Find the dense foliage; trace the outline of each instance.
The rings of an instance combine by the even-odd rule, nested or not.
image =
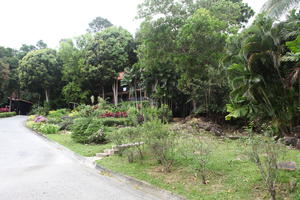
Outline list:
[[[145,0],[138,7],[137,17],[142,22],[135,38],[125,29],[115,26],[105,18],[97,17],[89,24],[88,33],[72,39],[61,40],[58,50],[49,49],[43,41],[38,41],[36,45],[24,45],[18,50],[0,47],[0,103],[8,105],[7,100],[9,96],[33,101],[42,114],[47,114],[50,109],[65,107],[74,108],[81,104],[97,104],[99,96],[117,105],[123,93],[131,100],[146,100],[152,105],[167,105],[172,111],[173,116],[184,117],[191,114],[205,116],[211,119],[220,121],[233,119],[238,118],[244,123],[253,123],[258,127],[266,129],[271,133],[279,135],[290,134],[293,127],[299,124],[299,90],[299,27],[300,13],[293,9],[284,21],[277,21],[267,16],[282,15],[299,1],[268,1],[263,8],[266,13],[258,15],[252,25],[245,29],[245,25],[254,14],[253,10],[241,0],[229,0],[163,1]],[[136,123],[148,120],[140,116]],[[163,121],[169,121],[169,114],[165,114]],[[115,123],[113,119],[108,119],[109,123]],[[104,116],[109,114],[97,113]]]

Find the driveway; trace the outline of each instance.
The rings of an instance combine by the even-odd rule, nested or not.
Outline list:
[[[114,200],[132,200],[143,199],[147,200],[158,199],[164,199],[159,195],[152,192],[146,192],[142,189],[134,186],[114,177],[102,175],[96,170],[88,167],[80,163],[78,159],[69,152],[41,138],[28,129],[23,126],[27,117],[21,116],[9,118],[0,119],[0,199],[7,200]]]

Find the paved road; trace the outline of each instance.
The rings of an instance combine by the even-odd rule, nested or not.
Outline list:
[[[77,159],[68,152],[34,134],[23,125],[27,117],[16,116],[12,118],[0,119],[0,199],[3,200],[114,200],[130,200],[143,199],[147,200],[154,199],[163,199],[155,194],[147,193],[140,189],[124,182],[115,177],[111,177],[102,175],[96,170],[79,163]]]

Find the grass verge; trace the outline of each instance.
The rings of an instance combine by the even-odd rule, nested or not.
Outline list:
[[[89,157],[94,156],[98,153],[103,152],[104,149],[111,148],[111,144],[82,144],[74,142],[70,135],[62,134],[50,134],[46,135],[45,133],[45,136],[54,141],[68,148],[76,153],[80,155]]]
[[[98,164],[109,169],[147,182],[160,188],[168,190],[192,200],[200,199],[203,200],[228,199],[232,200],[241,199],[269,199],[268,193],[265,188],[259,172],[254,164],[245,156],[245,151],[248,147],[246,142],[242,141],[222,140],[204,135],[200,136],[213,148],[213,155],[208,165],[209,171],[208,177],[209,183],[205,185],[201,183],[200,179],[186,161],[181,160],[175,156],[175,163],[171,173],[162,172],[161,167],[154,160],[146,159],[138,161],[134,163],[129,163],[125,157],[116,156],[110,157],[97,161]],[[277,199],[294,200],[300,199],[300,170],[290,172],[286,171],[280,171]],[[285,160],[294,161],[300,166],[300,152],[296,150],[288,150]],[[291,180],[299,183],[292,191],[290,184]]]

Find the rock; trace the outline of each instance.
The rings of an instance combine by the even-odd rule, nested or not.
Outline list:
[[[110,155],[106,153],[98,153],[97,152],[96,157],[108,157]]]
[[[300,139],[298,139],[297,138],[296,149],[299,149],[300,151]]]
[[[297,141],[295,137],[285,136],[284,138],[284,142],[287,146],[288,145],[296,146],[296,143]]]
[[[241,138],[240,136],[228,136],[226,137],[232,140],[237,140]]]
[[[289,162],[281,162],[277,164],[278,169],[286,170],[289,171],[293,171],[297,170],[297,165],[296,163],[292,161],[287,161]]]
[[[211,127],[209,126],[208,126],[203,130],[207,131],[211,131]]]
[[[218,129],[214,127],[212,127],[211,132],[213,132],[215,136],[219,137],[224,135],[222,131],[223,130]]]

